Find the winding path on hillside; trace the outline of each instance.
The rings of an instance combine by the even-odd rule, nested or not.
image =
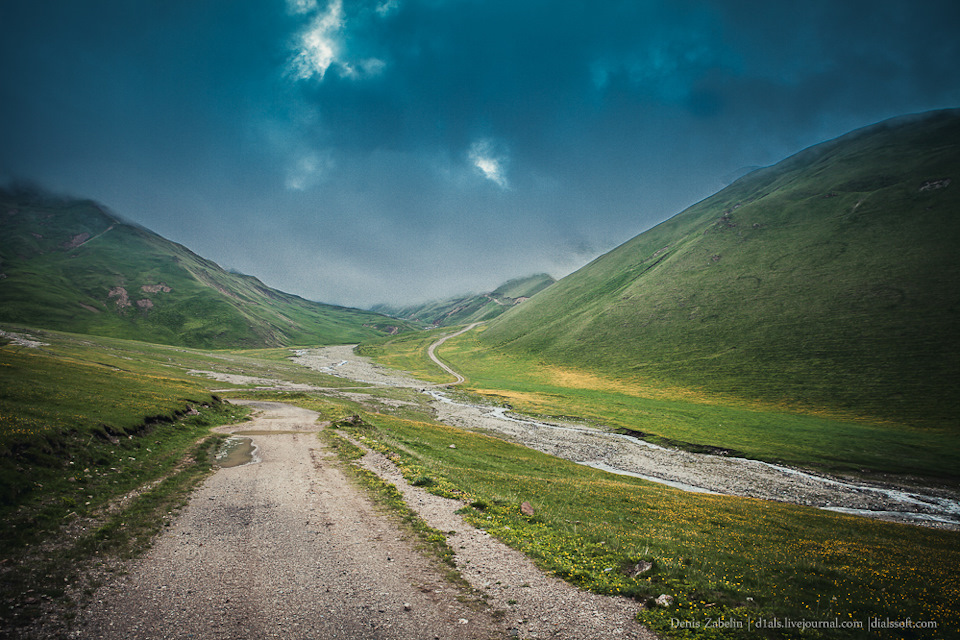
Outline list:
[[[470,331],[482,322],[476,322],[456,332],[443,336],[430,345],[427,352],[430,359],[448,373],[456,378],[456,381],[440,384],[434,386],[443,387],[453,386],[465,382],[465,377],[442,361],[439,358],[436,354],[436,350],[448,340],[459,336]]]

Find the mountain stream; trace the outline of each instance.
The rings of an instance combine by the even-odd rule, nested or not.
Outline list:
[[[380,366],[353,352],[353,346],[346,345],[298,351],[293,360],[307,367],[344,378],[377,386],[414,388],[429,396],[438,420],[449,425],[491,434],[545,453],[612,473],[638,477],[686,491],[742,496],[806,505],[844,513],[943,528],[960,529],[960,495],[950,489],[875,482],[856,478],[834,477],[751,459],[690,452],[662,447],[631,436],[576,424],[535,420],[517,415],[502,407],[457,401],[441,386],[426,386],[424,382]],[[346,393],[356,400],[363,396],[355,391]]]

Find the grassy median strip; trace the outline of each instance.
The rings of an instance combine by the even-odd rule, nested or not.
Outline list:
[[[380,505],[396,516],[402,526],[415,537],[421,547],[439,561],[439,565],[446,579],[460,588],[461,592],[469,596],[469,600],[479,602],[481,598],[461,575],[456,567],[453,550],[449,545],[444,533],[428,525],[414,510],[409,507],[398,489],[393,485],[383,480],[374,473],[355,464],[366,452],[338,433],[336,429],[349,427],[349,423],[341,422],[321,432],[318,437],[334,450],[346,470],[355,481],[368,491],[369,495]]]

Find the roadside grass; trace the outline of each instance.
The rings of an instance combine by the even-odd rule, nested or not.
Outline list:
[[[402,495],[396,487],[382,480],[375,474],[355,464],[366,452],[339,434],[338,430],[349,431],[356,436],[358,426],[362,429],[364,424],[358,415],[366,403],[362,401],[329,398],[312,393],[269,390],[241,390],[231,393],[231,397],[264,401],[286,402],[317,412],[320,420],[329,422],[329,427],[319,432],[318,437],[333,450],[343,464],[342,468],[380,505],[396,516],[400,524],[419,541],[421,547],[438,560],[446,578],[467,593],[472,593],[471,587],[460,575],[454,563],[454,552],[447,542],[445,534],[429,526],[406,503]]]
[[[208,434],[198,442],[195,437],[178,444],[186,445],[178,464],[161,476],[152,471],[141,478],[154,478],[144,483],[142,493],[135,487],[126,496],[117,492],[117,487],[85,487],[82,492],[92,492],[84,496],[52,495],[68,503],[88,497],[111,498],[97,510],[86,510],[82,517],[72,510],[63,518],[59,529],[37,532],[33,540],[11,548],[5,543],[0,555],[0,627],[11,633],[19,629],[29,637],[36,624],[42,622],[44,629],[59,628],[111,573],[121,569],[120,561],[143,553],[162,528],[170,524],[176,512],[186,504],[192,491],[211,472],[214,455],[224,437],[208,435],[211,424],[233,421],[222,417],[211,423],[209,416],[197,430],[181,425],[195,435]],[[29,525],[19,524],[17,528],[29,538]]]
[[[375,413],[380,413],[417,420],[430,420],[435,416],[428,399],[422,394],[413,389],[399,388],[370,387],[366,389],[349,391],[345,394],[330,390],[323,391],[329,396],[320,396],[319,392],[291,391],[268,389],[240,389],[225,391],[222,396],[226,399],[232,398],[267,401],[289,402],[320,413],[323,420],[337,421],[363,411]]]
[[[487,347],[477,337],[483,328],[447,341],[439,350],[443,358],[468,379],[459,389],[477,393],[488,401],[507,405],[519,412],[543,418],[574,419],[624,432],[628,431],[651,442],[696,451],[720,451],[746,457],[818,469],[829,472],[861,475],[896,474],[956,485],[960,478],[960,434],[951,429],[917,428],[898,423],[861,420],[837,414],[806,413],[771,404],[746,401],[693,388],[672,387],[651,381],[643,384],[603,377],[579,369],[558,367],[533,357]],[[437,338],[409,335],[362,347],[363,353],[390,367],[399,362],[417,375],[423,375],[432,369],[422,344]]]
[[[223,437],[210,435],[210,427],[242,420],[245,409],[224,404],[200,384],[149,362],[109,354],[99,342],[75,343],[73,337],[43,336],[51,344],[27,348],[8,341],[0,347],[0,518],[5,522],[0,540],[0,628],[25,628],[52,606],[71,606],[69,601],[95,586],[96,572],[90,568],[140,552],[211,467],[212,454]]]
[[[0,330],[24,336],[44,343],[41,347],[31,350],[64,359],[98,364],[106,370],[126,371],[183,381],[200,388],[235,388],[252,387],[254,383],[236,383],[215,381],[203,372],[227,374],[325,387],[360,386],[365,385],[303,367],[290,360],[296,350],[289,348],[242,350],[206,350],[155,344],[131,340],[76,334],[4,324],[0,324]],[[12,351],[29,350],[12,343],[9,347]]]
[[[362,443],[388,454],[400,467],[408,481],[437,493],[467,501],[463,512],[471,522],[533,558],[540,567],[580,587],[604,594],[630,596],[647,606],[639,611],[638,619],[668,637],[725,638],[870,638],[869,619],[935,621],[937,630],[906,634],[902,637],[947,637],[960,634],[960,537],[958,533],[881,522],[797,506],[743,498],[691,494],[638,479],[604,473],[491,437],[433,423],[410,421],[390,416],[363,414],[363,422],[341,425]],[[757,629],[757,621],[786,619],[863,624],[863,629],[806,629]],[[652,600],[663,593],[675,597],[674,607],[652,607]],[[633,577],[629,574],[642,562],[652,563],[650,571]],[[536,512],[525,516],[519,506],[528,500]],[[712,621],[724,621],[725,628],[703,628]]]

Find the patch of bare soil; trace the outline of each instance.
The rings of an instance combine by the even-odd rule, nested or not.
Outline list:
[[[308,368],[354,381],[390,387],[422,388],[430,385],[423,381],[376,364],[369,359],[354,353],[355,345],[339,345],[314,349],[299,350],[292,360]]]
[[[48,344],[38,340],[33,336],[26,334],[4,331],[0,330],[0,338],[6,338],[13,344],[29,348],[37,348]]]

